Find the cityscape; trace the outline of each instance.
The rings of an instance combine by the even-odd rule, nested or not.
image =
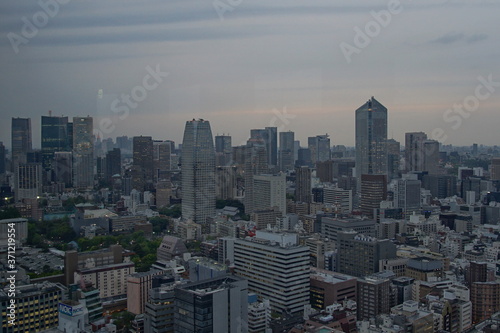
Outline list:
[[[490,0],[445,0],[273,1],[216,0],[164,1],[101,1],[41,0],[35,2],[9,1],[0,3],[0,107],[0,333],[500,333],[500,143],[498,135],[500,95],[498,12],[500,4]]]

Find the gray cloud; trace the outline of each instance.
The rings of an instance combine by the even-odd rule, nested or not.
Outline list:
[[[448,45],[449,44],[453,44],[459,42],[464,42],[468,44],[470,44],[484,40],[488,38],[488,35],[483,33],[468,35],[464,33],[460,32],[451,32],[446,34],[431,41],[433,43]]]

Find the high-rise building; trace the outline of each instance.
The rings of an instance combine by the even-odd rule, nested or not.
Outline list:
[[[330,143],[330,139],[328,134],[323,135],[318,135],[314,137],[308,137],[308,147],[311,152],[311,161],[314,165],[317,162],[321,162],[329,160],[331,158]]]
[[[153,171],[154,167],[153,162],[153,141],[151,136],[137,136],[133,138],[133,155],[132,178],[132,184],[133,188],[141,192],[149,189],[152,187],[153,179]]]
[[[217,166],[216,169],[216,198],[223,200],[234,199],[236,192],[236,167],[230,166]]]
[[[387,183],[385,175],[363,174],[361,176],[361,197],[360,208],[363,214],[370,217],[374,217],[374,209],[380,208],[380,202],[386,200],[387,196]]]
[[[387,162],[388,170],[388,180],[398,178],[399,174],[400,158],[400,143],[397,141],[393,139],[388,139],[387,142],[387,148],[388,164]]]
[[[312,190],[311,185],[311,169],[306,166],[302,166],[295,169],[296,176],[295,193],[295,201],[300,202],[311,203],[312,196],[311,191]]]
[[[152,288],[153,278],[156,276],[165,274],[160,270],[149,270],[151,271],[135,273],[130,275],[126,278],[127,290],[127,311],[137,315],[145,312],[145,306],[148,299],[148,291]]]
[[[0,289],[0,324],[3,332],[9,333],[36,332],[52,329],[58,324],[59,304],[62,300],[66,292],[66,288],[58,283],[45,282],[41,283],[20,286],[16,286],[15,296],[11,297],[7,291],[9,289]],[[14,302],[16,316],[14,325],[9,324],[10,317],[7,315],[10,311],[11,302]]]
[[[17,202],[23,199],[30,199],[37,198],[42,192],[42,167],[41,163],[20,163],[16,166],[16,170],[15,179],[16,180],[15,187],[15,196]]]
[[[73,162],[72,151],[66,152],[54,152],[54,163],[52,167],[54,171],[54,178],[55,182],[64,183],[67,188],[72,187],[73,175]]]
[[[394,208],[401,208],[406,218],[408,218],[414,212],[419,213],[421,205],[421,198],[420,193],[421,185],[421,181],[417,179],[417,175],[413,174],[405,174],[402,179],[398,179],[395,184],[394,197]]]
[[[417,171],[426,171],[430,174],[437,174],[439,167],[439,142],[432,140],[428,140],[426,134],[422,132],[411,132],[405,134],[405,151],[406,169],[408,172]]]
[[[370,276],[358,279],[357,290],[357,312],[358,320],[369,320],[381,314],[389,314],[391,309],[391,283],[390,279],[373,276]]]
[[[184,333],[193,332],[217,332],[240,333],[247,331],[248,313],[248,302],[247,281],[242,278],[230,275],[207,280],[187,284],[177,288],[174,290],[175,300],[174,321],[175,320],[174,332]]]
[[[74,187],[81,188],[86,188],[93,187],[94,183],[94,161],[93,118],[89,116],[87,117],[73,117],[73,173],[74,171],[73,183]]]
[[[323,202],[326,204],[331,204],[335,206],[337,211],[341,213],[346,213],[348,214],[352,212],[353,206],[353,190],[346,190],[336,187],[324,187],[323,190]]]
[[[491,159],[490,170],[490,179],[493,180],[500,180],[500,158],[493,158]]]
[[[422,187],[425,189],[430,190],[432,197],[436,197],[440,199],[450,197],[457,194],[457,177],[453,175],[424,175],[422,179]]]
[[[54,153],[64,151],[64,152],[71,151],[72,147],[69,145],[68,134],[68,116],[63,116],[59,117],[55,116],[41,116],[41,144],[43,159],[43,166],[45,170],[52,169],[52,162],[54,158]]]
[[[330,271],[313,268],[310,275],[311,305],[312,307],[318,310],[324,310],[326,307],[336,303],[341,303],[346,300],[350,300],[357,301],[357,295],[356,289],[357,285],[357,279],[354,277]]]
[[[28,152],[32,150],[32,139],[31,122],[31,118],[12,118],[11,137],[11,144],[12,149],[11,153],[13,165],[14,166],[18,163],[24,163],[28,160],[26,156]]]
[[[343,231],[338,233],[338,259],[337,263],[338,267],[337,271],[341,273],[359,277],[367,276],[379,271],[379,260],[396,258],[396,246],[389,240],[380,240],[372,237],[359,234],[354,231]]]
[[[286,214],[286,178],[285,174],[281,173],[277,175],[268,175],[270,174],[257,175],[253,177],[253,209],[256,211],[276,207],[284,214]]]
[[[320,182],[329,183],[333,182],[334,174],[333,175],[334,169],[334,161],[332,160],[327,160],[329,161],[317,162],[316,163],[316,176],[319,178]]]
[[[387,175],[387,128],[387,109],[373,97],[368,101],[356,110],[356,123],[355,127],[356,137],[356,176],[359,180],[363,174],[372,175]]]
[[[231,165],[232,161],[232,143],[231,136],[227,135],[216,135],[215,138],[216,160],[216,166],[226,166]]]
[[[144,331],[146,333],[170,333],[174,332],[174,305],[175,297],[174,290],[175,284],[172,282],[162,284],[161,286],[150,289],[148,301],[145,306]]]
[[[245,208],[245,213],[249,214],[254,211],[253,202],[253,176],[264,174],[269,172],[267,154],[265,143],[262,139],[249,139],[246,146],[244,148],[244,174],[245,192],[243,201]]]
[[[210,124],[207,120],[200,119],[186,122],[183,141],[182,154],[182,215],[183,219],[190,219],[199,224],[205,224],[207,218],[215,216],[215,152]]]
[[[286,310],[292,313],[302,312],[305,304],[309,304],[309,289],[310,285],[309,276],[309,248],[298,244],[297,234],[274,233],[258,230],[254,239],[234,239],[234,256],[235,274],[248,280],[248,290],[254,292],[262,298],[269,299],[272,310],[280,313]]]
[[[263,140],[266,148],[267,156],[268,163],[270,167],[277,166],[277,157],[278,153],[277,146],[277,127],[266,127],[263,129],[251,129],[251,139]]]
[[[476,324],[492,316],[492,315],[500,310],[500,283],[496,282],[474,282],[471,287],[470,294],[470,299],[472,303],[472,322]]]
[[[153,141],[153,153],[154,175],[154,182],[156,183],[161,180],[165,181],[171,179],[169,174],[171,167],[171,153],[172,146],[171,141]]]
[[[422,149],[424,140],[427,140],[427,135],[422,132],[410,132],[405,134],[405,161],[406,165],[405,170],[409,172],[414,171],[423,171],[424,163],[424,158]]]
[[[121,175],[121,152],[120,148],[113,148],[113,149],[107,152],[106,155],[105,175],[105,179],[109,182],[111,182],[113,176],[117,175]]]
[[[286,132],[280,132],[279,135],[280,146],[279,147],[279,161],[280,171],[286,172],[285,171],[293,169],[295,161],[294,150],[294,132],[290,131]]]

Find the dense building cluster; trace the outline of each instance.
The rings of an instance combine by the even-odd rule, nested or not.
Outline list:
[[[182,143],[145,136],[109,138],[94,137],[92,117],[41,116],[41,149],[33,149],[31,118],[13,118],[10,150],[0,143],[0,193],[3,209],[14,208],[21,217],[0,220],[0,263],[5,272],[0,273],[0,281],[6,285],[0,292],[0,320],[3,332],[113,332],[124,327],[131,332],[309,332],[392,332],[498,332],[500,302],[500,149],[474,144],[470,147],[445,146],[422,132],[406,132],[404,144],[388,137],[388,109],[373,97],[355,111],[355,148],[332,144],[329,134],[310,136],[304,146],[288,128],[279,132],[277,126],[251,130],[247,143],[233,147],[230,135],[213,135],[208,119],[187,120]],[[62,217],[76,237],[60,251],[55,248],[57,241],[45,242],[51,249],[46,253],[27,247],[33,221],[42,224]],[[16,255],[20,258],[16,280],[17,325],[8,324],[9,286],[7,225],[16,225]],[[106,243],[106,238],[133,234],[157,243],[156,253],[148,253],[132,239],[126,244]],[[61,274],[32,277],[25,274],[40,273],[30,261],[35,257],[57,267]],[[84,242],[102,238],[102,242],[82,252]],[[153,259],[148,267],[138,266],[147,257]]]

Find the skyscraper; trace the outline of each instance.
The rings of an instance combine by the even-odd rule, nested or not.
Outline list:
[[[6,154],[5,147],[3,144],[3,142],[0,142],[0,175],[1,175],[5,174],[6,170],[6,164],[5,166],[6,158]]]
[[[355,131],[356,133],[356,176],[359,180],[363,174],[376,175],[387,175],[387,147],[386,143],[387,139],[387,109],[373,97],[356,110],[355,120],[356,119]]]
[[[93,135],[93,118],[89,116],[85,117],[73,117],[73,167],[74,177],[73,186],[79,188],[86,188],[94,186],[94,165],[93,156],[94,152]]]
[[[225,135],[219,135],[215,136],[216,158],[216,166],[226,166],[231,164],[232,156],[232,143],[231,136]]]
[[[153,177],[156,184],[160,180],[170,181],[170,177],[169,172],[170,172],[172,143],[171,141],[153,141],[153,155],[154,173]]]
[[[41,116],[41,143],[43,163],[43,167],[47,170],[52,168],[52,162],[54,158],[54,153],[64,151],[66,152],[71,151],[70,143],[68,137],[68,117],[46,116]]]
[[[277,166],[277,157],[278,153],[277,148],[277,127],[266,127],[263,129],[251,129],[251,139],[260,139],[264,141],[267,153],[268,162],[269,166]]]
[[[182,147],[181,163],[182,181],[182,217],[185,219],[190,219],[199,224],[205,224],[207,217],[212,217],[215,213],[215,151],[211,129],[209,121],[201,119],[197,120],[186,121]]]
[[[105,177],[106,181],[111,182],[113,176],[117,174],[121,175],[121,152],[120,148],[114,148],[114,149],[107,152],[106,154]]]
[[[263,139],[249,139],[246,146],[244,148],[244,174],[245,190],[244,199],[245,213],[250,215],[254,210],[253,203],[253,177],[256,175],[266,174],[269,170],[268,165],[267,153]]]
[[[427,135],[422,132],[410,132],[405,134],[405,155],[406,171],[423,171],[424,159],[422,148],[423,142],[427,139]]]
[[[132,187],[139,191],[144,191],[152,187],[153,179],[153,141],[151,136],[137,136],[133,138],[133,156],[132,179]]]
[[[312,199],[311,192],[311,169],[306,166],[302,166],[295,169],[296,176],[295,195],[295,201],[300,202],[311,203],[311,197]]]
[[[280,171],[285,171],[293,169],[295,161],[294,154],[294,132],[290,131],[286,132],[279,132],[279,163]]]
[[[31,122],[31,118],[12,118],[12,125],[11,129],[12,131],[11,135],[12,141],[12,161],[14,166],[18,163],[25,163],[27,153],[32,150],[32,141]]]
[[[308,137],[308,147],[311,152],[311,160],[313,164],[329,160],[331,157],[330,144],[330,140],[328,134],[323,135],[318,135],[314,137]]]
[[[399,174],[400,158],[400,143],[397,141],[393,139],[389,139],[388,141],[387,139],[388,162],[388,180],[398,178]]]
[[[268,209],[276,206],[283,214],[286,214],[286,178],[285,174],[281,173],[277,175],[272,175],[266,174],[253,176],[253,211]]]

